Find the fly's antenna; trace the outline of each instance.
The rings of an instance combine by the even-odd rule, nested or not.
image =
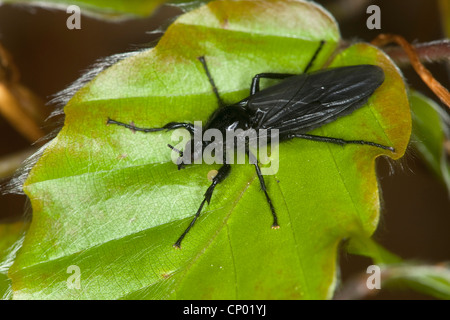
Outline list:
[[[216,97],[219,107],[221,107],[225,105],[219,94],[218,90],[212,77],[207,66],[207,64],[204,56],[201,56],[197,59],[201,62],[205,72],[211,85],[213,91]]]
[[[181,158],[183,155],[183,151],[178,150],[178,149],[173,146],[169,144],[167,146],[171,149],[179,154]]]

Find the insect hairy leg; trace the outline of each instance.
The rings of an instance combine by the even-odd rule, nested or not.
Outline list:
[[[287,139],[295,138],[299,138],[320,142],[326,142],[336,144],[343,146],[347,144],[367,145],[395,152],[395,150],[393,147],[387,146],[372,142],[368,141],[360,140],[347,140],[336,138],[320,136],[307,134],[299,134],[293,133],[295,134],[288,134]]]
[[[258,161],[254,155],[249,151],[248,154],[250,161],[255,167],[256,172],[259,179],[260,184],[261,188],[265,195],[267,201],[270,207],[272,213],[273,219],[272,229],[276,229],[280,228],[279,224],[278,223],[278,218],[271,200],[268,194],[263,175],[262,176],[261,170],[259,166]]]
[[[209,204],[214,190],[216,186],[224,180],[229,174],[231,170],[231,166],[228,164],[224,164],[218,171],[218,172],[214,177],[210,186],[204,194],[204,198],[193,219],[189,225],[186,229],[178,239],[173,246],[178,249],[182,248],[181,247],[181,243],[186,235],[194,225],[200,214],[206,202]]]

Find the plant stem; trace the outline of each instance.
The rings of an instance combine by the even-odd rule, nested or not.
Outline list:
[[[450,108],[450,94],[448,90],[444,87],[437,81],[426,67],[422,64],[420,60],[417,52],[415,48],[407,41],[401,36],[393,34],[379,34],[371,43],[374,45],[381,47],[383,47],[391,43],[395,43],[401,47],[409,59],[411,64],[417,73],[428,86],[439,98],[442,102]]]
[[[450,61],[450,39],[445,39],[424,43],[419,43],[411,46],[415,47],[414,48],[420,61],[426,63],[441,62],[445,62]],[[387,47],[383,49],[396,63],[399,66],[411,65],[411,63],[406,52],[400,47]]]

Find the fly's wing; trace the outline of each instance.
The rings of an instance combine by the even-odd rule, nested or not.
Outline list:
[[[380,67],[372,65],[357,65],[323,70],[312,73],[292,76],[273,86],[262,90],[247,98],[246,105],[253,115],[254,127],[258,129],[278,129],[280,136],[290,133],[305,133],[350,113],[365,104],[374,91],[384,82],[384,72]]]

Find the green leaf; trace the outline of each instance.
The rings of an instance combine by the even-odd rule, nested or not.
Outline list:
[[[450,300],[450,266],[445,264],[439,265],[432,265],[413,263],[404,263],[402,264],[386,266],[382,268],[383,280],[383,284],[390,288],[395,288],[401,285],[406,285],[419,292],[441,299]]]
[[[412,143],[430,169],[438,176],[445,185],[450,195],[450,164],[447,157],[447,151],[444,145],[450,140],[450,118],[440,106],[432,100],[421,94],[415,91],[411,93],[410,99],[413,123],[412,139]]]
[[[371,238],[359,237],[353,237],[346,247],[348,253],[360,255],[372,258],[375,264],[379,265],[396,264],[402,262],[401,258],[390,252]]]
[[[143,17],[147,16],[154,12],[154,10],[167,1],[165,0],[72,0],[74,1],[62,0],[5,0],[1,3],[24,4],[47,7],[55,9],[62,9],[66,10],[70,5],[76,5],[80,7],[82,14],[87,14],[94,15],[101,18],[125,18],[127,15]],[[176,0],[171,2],[186,2],[184,1]]]
[[[0,297],[8,298],[11,291],[11,282],[7,275],[8,270],[13,261],[17,249],[20,244],[23,237],[25,231],[28,227],[29,223],[27,222],[20,221],[15,223],[9,224],[0,224]]]
[[[414,261],[405,261],[390,252],[369,238],[354,237],[349,243],[347,249],[349,253],[371,257],[375,264],[381,266],[383,283],[382,287],[394,288],[405,284],[414,290],[441,299],[450,299],[450,269],[448,265],[431,265]],[[412,144],[418,151],[430,168],[446,185],[450,192],[450,167],[447,159],[444,145],[447,140],[450,121],[447,114],[441,109],[439,105],[419,92],[411,91],[409,95],[412,114]]]
[[[141,127],[159,127],[171,121],[205,121],[217,107],[211,88],[197,57],[204,55],[221,95],[226,102],[233,103],[247,96],[253,75],[263,72],[302,73],[322,39],[327,42],[314,63],[316,70],[327,61],[339,42],[339,32],[333,18],[321,8],[309,2],[280,0],[276,1],[216,1],[179,17],[169,28],[156,47],[123,60],[101,73],[77,93],[65,107],[65,127],[49,145],[31,172],[23,188],[33,205],[33,220],[23,245],[10,271],[15,299],[116,299],[324,299],[332,296],[336,279],[336,258],[338,245],[343,238],[370,237],[377,226],[380,206],[374,166],[375,158],[383,154],[398,159],[405,152],[411,129],[408,101],[403,81],[397,69],[381,51],[367,44],[357,44],[336,55],[331,62],[330,67],[368,63],[380,65],[385,71],[386,80],[364,107],[350,115],[316,130],[316,134],[347,139],[364,139],[395,147],[395,153],[368,146],[342,146],[299,140],[286,142],[279,145],[279,169],[276,174],[265,176],[267,187],[279,217],[280,230],[271,229],[271,214],[253,167],[249,165],[233,165],[231,175],[216,188],[210,204],[205,207],[198,221],[185,239],[181,251],[171,247],[190,222],[210,183],[206,174],[218,165],[193,165],[180,172],[172,162],[167,143],[173,143],[170,132],[145,134],[106,124],[107,117],[124,122],[132,122]],[[73,264],[79,268],[81,289],[68,289],[68,270]]]
[[[360,238],[354,237],[348,244],[346,248],[348,253],[366,256],[372,258],[373,262],[380,267],[380,281],[381,279],[380,289],[397,289],[401,286],[406,286],[418,292],[440,299],[450,299],[450,265],[444,263],[433,265],[415,261],[406,261],[392,253],[370,238]],[[374,294],[374,291],[368,290],[360,290],[355,288],[364,288],[365,284],[361,283],[367,281],[368,275],[356,277],[354,282],[350,282],[344,292],[354,299],[358,297],[358,293],[362,295]]]

